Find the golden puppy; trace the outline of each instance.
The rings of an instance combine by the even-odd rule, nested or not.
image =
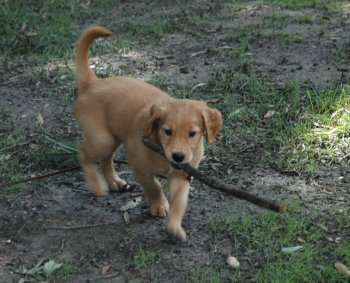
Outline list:
[[[189,183],[187,173],[181,170],[175,170],[170,166],[170,162],[181,163],[188,163],[197,167],[203,156],[204,147],[202,138],[206,134],[208,142],[212,143],[222,125],[222,118],[220,112],[210,108],[203,102],[198,101],[172,98],[157,88],[144,82],[126,77],[116,77],[99,79],[90,68],[88,62],[89,48],[92,42],[96,37],[113,35],[110,31],[102,27],[97,26],[87,29],[82,35],[77,46],[76,63],[76,76],[79,88],[79,94],[73,106],[75,116],[83,132],[85,138],[79,149],[80,164],[85,174],[87,185],[90,191],[96,195],[106,195],[109,189],[119,191],[127,185],[125,181],[120,178],[113,167],[113,156],[120,145],[125,144],[127,149],[128,163],[135,177],[142,187],[148,199],[151,214],[156,216],[167,217],[167,231],[175,239],[186,240],[186,234],[181,225],[188,201]],[[145,134],[163,146],[166,158],[159,155],[144,146],[141,139]],[[170,206],[156,177],[159,173],[168,177],[170,196]],[[100,162],[102,175],[97,171],[96,162]]]

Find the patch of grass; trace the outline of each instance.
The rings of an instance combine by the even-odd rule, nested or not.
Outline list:
[[[278,15],[273,9],[272,12],[268,14],[268,15],[264,17],[262,23],[262,27],[267,28],[272,28],[276,30],[281,30],[284,28],[292,21],[293,17],[288,16],[284,15]]]
[[[1,183],[7,183],[16,181],[25,177],[27,172],[26,168],[22,162],[20,162],[26,155],[21,149],[28,147],[28,141],[26,136],[22,133],[20,127],[19,130],[11,132],[0,139],[0,175]],[[15,195],[19,195],[25,190],[26,186],[22,184],[20,185],[13,186],[6,189],[0,190],[0,194],[9,195],[7,194]]]
[[[72,57],[76,43],[81,31],[81,26],[88,26],[92,19],[96,19],[97,16],[102,15],[107,19],[106,10],[112,8],[118,4],[120,0],[108,0],[92,2],[85,7],[83,2],[76,0],[72,1],[56,0],[49,1],[41,0],[37,1],[3,0],[0,5],[0,23],[2,27],[0,34],[0,61],[12,58],[17,58],[21,56],[31,56],[41,61],[46,59],[61,58],[68,59]],[[112,41],[105,41],[97,48],[111,52],[122,49],[130,48],[131,45],[128,39],[122,38],[122,40]],[[172,27],[171,23],[165,20],[159,20],[150,30],[156,34],[162,34]],[[139,26],[134,26],[134,31],[138,30]],[[99,24],[108,24],[103,22]]]
[[[0,34],[1,42],[1,47],[0,52],[4,57],[19,56],[24,54],[53,55],[66,56],[71,53],[74,47],[74,43],[77,37],[76,21],[80,17],[84,15],[84,10],[79,8],[79,1],[64,1],[60,0],[48,1],[12,1],[4,0],[0,7],[0,16],[2,29]]]
[[[314,8],[319,4],[320,4],[325,1],[311,0],[267,0],[269,1],[265,1],[265,2],[274,4],[279,6],[283,6],[283,7],[296,9],[299,8],[305,8],[309,7],[310,8]]]
[[[306,13],[306,14],[299,16],[297,16],[293,17],[292,21],[293,23],[302,24],[311,24],[315,22],[316,18],[317,17],[313,14],[310,14]]]
[[[226,5],[232,15],[232,12],[237,12],[246,9],[250,9],[254,6],[257,6],[265,4],[269,4],[275,7],[281,7],[295,10],[305,8],[311,8],[333,12],[343,12],[345,13],[349,11],[348,1],[344,0],[325,1],[321,0],[267,0],[255,1],[255,3],[250,1],[244,1],[234,1],[234,3],[229,3]]]
[[[321,91],[309,90],[306,92],[307,96],[307,108],[294,127],[294,134],[290,143],[286,143],[281,149],[281,153],[286,157],[280,160],[284,166],[300,172],[307,168],[317,172],[318,165],[328,166],[336,164],[346,166],[348,163],[348,153],[350,149],[349,143],[350,121],[350,111],[349,113],[350,101],[349,97],[350,91],[350,87],[346,85]],[[291,156],[291,158],[287,157],[287,154]]]
[[[328,1],[318,0],[266,0],[263,2],[274,4],[274,5],[292,9],[309,8],[326,9],[332,11],[337,10],[344,5],[347,1],[343,0]]]
[[[40,94],[45,98],[49,98],[53,100],[63,106],[70,108],[77,93],[77,85],[75,81],[75,75],[72,69],[66,64],[61,64],[57,63],[57,64],[45,66],[33,71],[33,75],[28,79],[30,79],[29,83],[32,83]]]
[[[58,275],[58,277],[62,279],[63,280],[67,280],[71,276],[74,274],[78,273],[81,271],[81,267],[76,263],[72,261],[65,261],[59,270]]]
[[[216,105],[222,112],[224,116],[224,125],[221,137],[218,138],[220,142],[209,147],[217,156],[236,157],[245,152],[249,152],[257,150],[261,154],[258,158],[264,160],[263,155],[267,154],[271,154],[281,146],[285,141],[285,135],[290,136],[291,129],[290,124],[298,116],[300,99],[300,93],[297,84],[290,83],[281,91],[276,89],[273,85],[263,83],[253,77],[249,77],[233,70],[230,70],[222,72],[216,73],[209,85],[209,89],[214,89],[223,95],[223,102]],[[270,111],[274,111],[273,119],[265,119],[262,117]]]
[[[335,54],[331,55],[331,59],[337,64],[339,68],[343,67],[343,66],[348,64],[348,60],[350,52],[350,43],[348,42],[346,42],[337,50]]]
[[[196,271],[192,272],[189,278],[189,282],[194,283],[219,283],[223,282],[223,278],[225,278],[225,276],[223,272],[223,270],[216,270],[213,268],[209,268],[205,270],[206,271],[200,269]],[[238,282],[236,277],[234,276],[233,275],[230,282]]]
[[[21,127],[20,125],[16,125],[4,138],[0,138],[0,168],[1,184],[13,182],[29,178],[31,174],[39,175],[47,173],[50,169],[56,170],[78,165],[77,155],[74,149],[76,147],[74,143],[59,140],[54,138],[50,140],[46,138],[49,133],[39,128],[35,130]],[[0,191],[1,194],[5,194],[13,196],[18,195],[25,191],[28,187],[27,183],[16,185]],[[66,147],[63,146],[65,143]]]
[[[177,30],[177,26],[172,17],[164,16],[162,17],[156,18],[154,22],[148,23],[141,23],[134,19],[127,18],[123,22],[119,24],[118,32],[120,35],[122,40],[132,40],[139,41],[143,42],[150,38],[153,40],[158,40],[162,38],[166,34]]]
[[[135,250],[134,255],[134,264],[136,269],[143,273],[146,272],[152,281],[156,278],[156,266],[157,262],[159,259],[159,257],[156,252],[142,246],[143,245],[138,245]]]
[[[252,45],[254,41],[255,35],[253,30],[249,28],[241,28],[243,29],[238,29],[230,39],[231,40],[238,43],[238,46],[233,49],[230,53],[230,59],[232,59],[232,61],[236,61],[240,66],[240,68],[243,72],[247,72],[247,68],[248,69],[251,62],[252,56],[251,52],[252,50]]]
[[[267,211],[262,211],[258,215],[236,214],[229,215],[225,220],[209,225],[215,228],[213,232],[214,236],[219,242],[230,235],[232,245],[231,250],[240,261],[240,257],[249,258],[249,263],[258,267],[252,279],[258,282],[318,282],[322,281],[333,282],[341,282],[344,278],[334,269],[333,264],[338,261],[342,261],[345,265],[349,263],[349,243],[346,238],[342,239],[340,244],[336,244],[326,240],[325,232],[318,227],[316,223],[324,223],[328,228],[337,229],[349,224],[349,219],[348,212],[339,213],[338,219],[334,221],[333,219],[318,215],[316,211],[309,214],[303,213],[303,218],[300,217],[300,212],[297,206],[289,209],[287,214],[281,215]],[[302,246],[301,250],[286,252],[281,249]],[[336,249],[339,253],[335,252]]]
[[[168,93],[173,97],[179,98],[182,99],[203,99],[203,95],[201,92],[201,87],[205,87],[205,85],[200,85],[202,84],[192,86],[188,86],[179,84],[174,81],[171,77],[163,75],[159,75],[151,78],[151,79],[147,82],[159,88]]]
[[[306,43],[307,39],[300,34],[298,33],[291,33],[279,31],[278,32],[274,31],[263,31],[258,34],[260,38],[265,39],[271,40],[272,39],[276,40],[279,44],[295,44]]]
[[[208,147],[209,151],[218,156],[225,156],[226,160],[237,158],[250,158],[261,164],[267,164],[268,160],[274,160],[269,165],[276,166],[283,170],[293,171],[303,174],[317,174],[322,167],[336,164],[340,166],[346,166],[348,162],[350,122],[350,101],[349,97],[350,87],[345,85],[324,90],[306,90],[306,101],[301,97],[305,94],[301,92],[299,84],[295,82],[288,82],[282,87],[272,84],[268,84],[242,74],[240,69],[233,69],[213,74],[213,79],[209,85],[209,89],[213,89],[223,95],[223,102],[216,105],[222,112],[224,116],[224,125],[221,135],[218,139],[219,142]]]

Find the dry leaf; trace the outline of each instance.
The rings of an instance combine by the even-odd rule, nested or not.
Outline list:
[[[300,237],[299,237],[297,237],[298,242],[302,243],[306,241],[302,238]]]
[[[347,277],[350,277],[350,271],[343,263],[337,262],[334,265],[335,267],[339,272]]]
[[[323,231],[328,232],[329,230],[325,225],[321,224],[317,224],[315,225],[323,230]]]
[[[45,276],[47,278],[53,274],[54,272],[62,267],[63,263],[57,263],[53,260],[49,260],[49,261],[45,263],[42,269],[42,272]]]
[[[23,22],[23,23],[21,27],[21,32],[24,32],[27,28],[27,21]]]
[[[88,9],[90,7],[91,1],[91,0],[86,1],[88,2],[82,3],[81,2],[80,7],[84,9]]]
[[[281,251],[285,253],[292,253],[300,250],[304,247],[302,246],[293,246],[295,247],[290,247],[282,248]]]
[[[197,89],[199,87],[206,86],[206,83],[199,83],[195,85],[192,89],[193,90]]]
[[[119,67],[119,68],[124,69],[130,69],[130,66],[127,64],[121,64]]]
[[[34,149],[38,148],[38,145],[36,144],[30,143],[29,146],[29,148]]]
[[[123,212],[124,212],[135,207],[142,201],[142,197],[140,196],[138,197],[137,197],[133,199],[124,205],[119,209]]]
[[[101,272],[102,275],[104,275],[110,270],[111,266],[109,265],[105,265],[107,266],[103,266]]]
[[[269,110],[264,116],[263,118],[266,120],[270,119],[274,116],[275,112],[274,110]]]
[[[239,261],[234,257],[232,256],[228,256],[226,260],[227,264],[231,267],[234,268],[238,268],[240,265]]]
[[[130,216],[128,212],[126,211],[123,216],[124,218],[125,223],[128,224],[130,223]]]
[[[40,127],[41,126],[44,124],[44,119],[42,115],[40,114],[38,114],[37,119],[37,123]]]

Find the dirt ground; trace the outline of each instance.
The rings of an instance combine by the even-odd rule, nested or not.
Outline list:
[[[50,282],[184,282],[189,281],[192,272],[198,269],[224,263],[224,257],[216,254],[215,258],[209,249],[211,238],[209,226],[210,221],[220,219],[233,212],[253,213],[259,208],[208,188],[197,181],[193,181],[188,208],[183,224],[188,236],[187,243],[173,243],[166,234],[164,219],[152,217],[148,212],[147,203],[141,189],[126,166],[121,165],[122,176],[132,185],[131,191],[102,197],[94,197],[87,191],[81,172],[76,171],[28,184],[28,189],[20,198],[2,195],[0,201],[0,282],[17,282],[22,276],[11,271],[10,267],[17,267],[20,259],[28,266],[33,266],[41,258],[54,258],[56,262],[80,262],[79,270],[66,278],[53,276]],[[258,23],[273,12],[276,17],[289,16],[302,16],[310,13],[310,9],[295,10],[279,9],[266,5],[251,5],[226,19],[210,20],[204,29],[197,30],[190,27],[164,35],[157,46],[151,42],[137,43],[132,51],[99,58],[110,62],[115,73],[130,74],[141,79],[148,80],[158,75],[171,76],[178,84],[193,86],[207,82],[215,70],[223,69],[229,64],[226,58],[239,45],[238,28],[256,25],[255,38],[248,52],[253,54],[248,73],[268,82],[281,83],[291,78],[300,81],[306,86],[322,87],[349,80],[349,65],[334,58],[342,52],[349,56],[350,20],[348,14],[332,14],[318,12],[312,22],[297,22],[286,25],[282,30],[307,39],[297,43],[282,44],[270,38],[259,35]],[[349,204],[346,190],[334,195],[325,193],[324,187],[342,182],[341,173],[335,168],[319,174],[318,179],[304,179],[284,174],[269,168],[256,167],[245,154],[244,159],[237,155],[236,164],[229,164],[207,155],[200,168],[208,172],[214,172],[217,177],[259,195],[286,202],[301,199],[306,202],[305,209],[322,209],[327,206],[343,208]],[[42,90],[55,87],[55,83],[50,84],[35,76],[28,80],[28,72],[41,68],[23,60],[0,67],[0,120],[8,121],[10,117],[26,129],[33,127],[39,112],[45,119],[45,125],[59,128],[67,135],[78,136],[78,130],[67,106],[45,95]],[[118,7],[113,7],[113,13],[117,19],[124,9],[132,10],[141,23],[150,21],[161,13],[178,13],[178,9],[183,9],[182,17],[175,21],[181,26],[183,20],[189,21],[193,13],[220,12],[223,7],[213,1],[191,1],[183,7],[176,5],[176,1],[143,1],[143,4],[123,1]],[[157,252],[154,270],[135,268],[135,251],[140,246]],[[126,223],[120,207],[139,196],[143,199],[135,208],[129,210],[130,223]],[[252,279],[252,262],[242,260],[242,276],[247,283]],[[8,133],[10,126],[0,122],[0,138]],[[106,266],[110,267],[106,274],[101,274],[101,270]],[[118,31],[118,21],[113,21],[113,28]],[[224,241],[218,249],[225,251]],[[67,84],[75,85],[74,79]],[[36,175],[41,172],[29,172]]]

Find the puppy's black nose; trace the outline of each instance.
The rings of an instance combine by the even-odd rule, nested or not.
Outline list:
[[[172,155],[173,160],[178,163],[182,162],[185,158],[185,154],[181,152],[174,152]]]

